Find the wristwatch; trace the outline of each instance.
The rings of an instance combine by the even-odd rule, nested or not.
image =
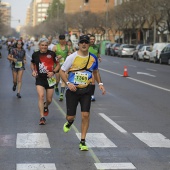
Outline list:
[[[71,83],[70,82],[66,82],[67,85]]]
[[[54,74],[56,74],[56,71],[53,71]]]
[[[103,87],[103,83],[99,83],[99,87],[101,84]]]

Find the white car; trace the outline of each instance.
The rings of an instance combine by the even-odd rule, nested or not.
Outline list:
[[[150,58],[151,47],[149,46],[143,46],[138,52],[138,60],[143,60],[143,61],[151,59]]]
[[[152,62],[157,63],[159,61],[160,55],[161,52],[166,45],[168,45],[168,43],[155,43],[153,46],[153,48],[150,54],[150,60],[149,58],[150,62],[154,61]]]

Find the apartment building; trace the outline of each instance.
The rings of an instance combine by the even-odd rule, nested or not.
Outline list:
[[[115,6],[120,5],[124,2],[129,1],[130,0],[115,0],[114,3]]]
[[[65,0],[65,13],[68,14],[73,14],[77,12],[82,12],[87,11],[97,13],[105,12],[114,7],[114,0],[100,0],[100,2],[99,4],[99,0]]]
[[[10,27],[11,25],[11,5],[10,4],[5,2],[1,2],[0,6],[0,10],[2,14],[1,18],[1,22],[5,25]]]

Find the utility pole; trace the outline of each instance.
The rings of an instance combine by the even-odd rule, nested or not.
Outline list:
[[[153,43],[156,43],[156,16],[154,16],[154,23],[153,28],[154,26],[153,30],[154,28],[153,32],[154,36],[153,34]]]

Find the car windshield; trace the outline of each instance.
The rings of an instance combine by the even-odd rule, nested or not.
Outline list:
[[[135,46],[133,45],[126,45],[122,48],[135,48]]]

